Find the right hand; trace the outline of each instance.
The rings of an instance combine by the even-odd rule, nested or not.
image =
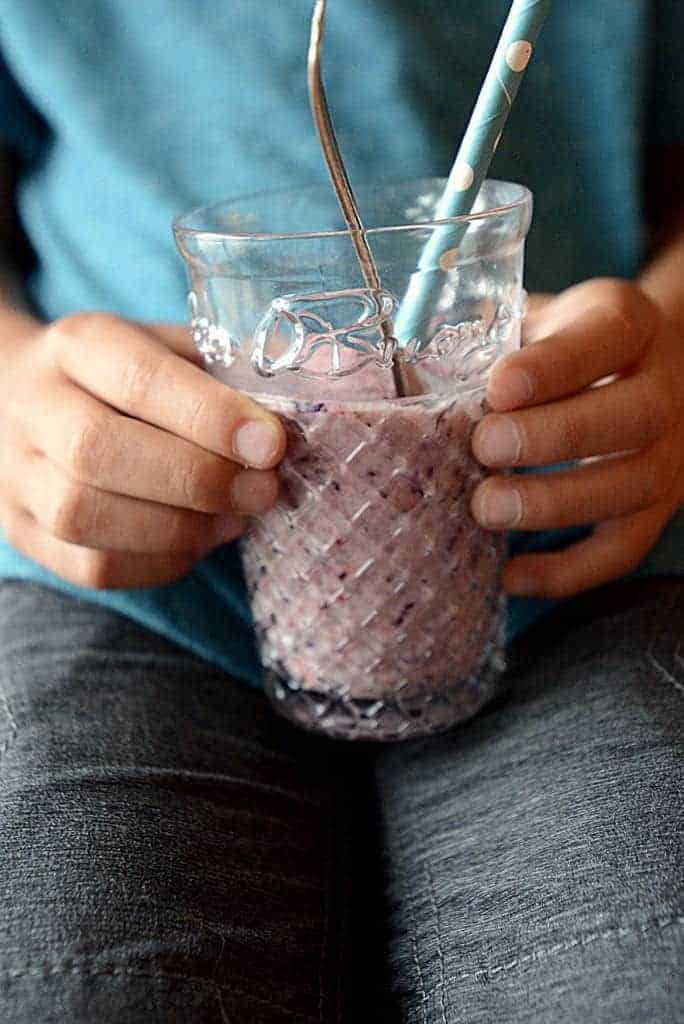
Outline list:
[[[11,545],[69,582],[94,589],[162,585],[184,576],[208,551],[241,535],[249,515],[263,513],[276,502],[278,487],[274,469],[285,450],[285,433],[278,419],[246,396],[211,378],[196,362],[186,327],[135,324],[109,314],[79,313],[45,326],[23,316],[21,335],[3,344],[3,370],[0,379],[0,525]]]

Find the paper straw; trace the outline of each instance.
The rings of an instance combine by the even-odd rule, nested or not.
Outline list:
[[[434,219],[441,220],[469,214],[486,176],[538,36],[551,7],[551,0],[514,0],[453,166],[444,193],[437,206]],[[406,345],[413,336],[426,343],[421,334],[443,282],[443,272],[457,261],[458,254],[455,250],[469,225],[445,225],[434,229],[421,255],[417,270],[412,276],[395,321],[395,334],[401,345]]]

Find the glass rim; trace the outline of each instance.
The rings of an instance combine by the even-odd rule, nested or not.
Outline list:
[[[302,239],[349,237],[351,232],[346,228],[295,232],[257,232],[230,230],[216,230],[187,226],[184,222],[201,214],[207,215],[232,203],[298,193],[324,188],[332,193],[332,187],[321,182],[307,185],[287,186],[240,195],[213,203],[200,205],[175,216],[172,222],[172,230],[176,237],[206,238],[233,241],[282,241]],[[488,178],[483,184],[505,185],[516,193],[512,201],[454,217],[404,224],[397,224],[365,228],[364,233],[369,236],[387,233],[396,233],[437,228],[447,225],[467,224],[500,216],[530,206],[533,198],[530,189],[520,183]],[[401,186],[431,181],[446,184],[446,178],[413,178],[387,183],[387,187]],[[381,188],[381,183],[366,183],[359,186],[359,190],[371,187]]]

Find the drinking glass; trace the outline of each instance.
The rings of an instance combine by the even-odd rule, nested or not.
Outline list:
[[[523,286],[524,245],[531,219],[532,197],[523,185],[487,180],[469,217],[452,219],[459,244],[441,255],[432,303],[419,337],[396,340],[392,333],[396,312],[432,230],[442,179],[358,188],[357,193],[381,287],[369,288],[361,275],[352,241],[328,186],[264,193],[197,210],[176,219],[173,230],[189,274],[191,331],[210,373],[229,385],[246,391],[282,418],[289,439],[280,469],[281,495],[277,507],[254,520],[240,547],[268,693],[276,710],[301,726],[338,738],[389,741],[442,731],[472,715],[495,694],[504,663],[505,600],[499,583],[507,537],[479,528],[470,514],[470,496],[485,472],[469,451],[472,430],[486,410],[485,393],[489,372],[499,356],[518,347],[525,297]]]

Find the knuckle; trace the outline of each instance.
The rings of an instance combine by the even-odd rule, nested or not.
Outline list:
[[[584,433],[581,424],[570,412],[566,412],[559,418],[557,427],[558,447],[562,460],[579,458],[584,454],[582,441]]]
[[[133,409],[140,409],[144,404],[159,375],[164,359],[163,355],[147,353],[129,361],[126,367],[121,383],[122,396],[126,405]]]
[[[235,472],[229,463],[207,456],[198,456],[181,470],[180,487],[186,506],[206,513],[219,513],[226,510],[229,505],[230,485]]]
[[[86,481],[94,481],[98,479],[107,447],[107,432],[103,418],[92,417],[78,425],[68,438],[65,460],[67,470],[79,479]]]
[[[65,315],[54,321],[49,328],[49,333],[61,337],[85,338],[96,331],[96,326],[98,319],[98,314],[93,312],[77,312]]]
[[[112,314],[95,311],[82,311],[67,314],[54,321],[48,328],[48,334],[59,339],[67,338],[81,340],[95,340],[105,327],[117,322],[118,318]]]
[[[189,435],[192,440],[197,443],[201,443],[201,439],[206,436],[212,420],[212,409],[207,395],[200,395],[193,401],[188,414],[188,425]]]
[[[98,344],[103,333],[121,320],[111,313],[92,311],[82,311],[67,314],[49,324],[43,334],[43,349],[48,360],[59,366],[65,353],[71,350],[73,359],[79,357],[78,347],[85,343],[91,346]]]
[[[92,509],[88,491],[80,485],[71,481],[67,481],[55,490],[46,512],[45,523],[48,530],[57,538],[73,543],[81,543],[87,538],[92,520]]]
[[[214,483],[214,476],[210,467],[204,459],[197,457],[178,469],[178,485],[184,504],[191,508],[197,508],[201,509],[210,508],[215,504],[216,496],[216,489]]]

